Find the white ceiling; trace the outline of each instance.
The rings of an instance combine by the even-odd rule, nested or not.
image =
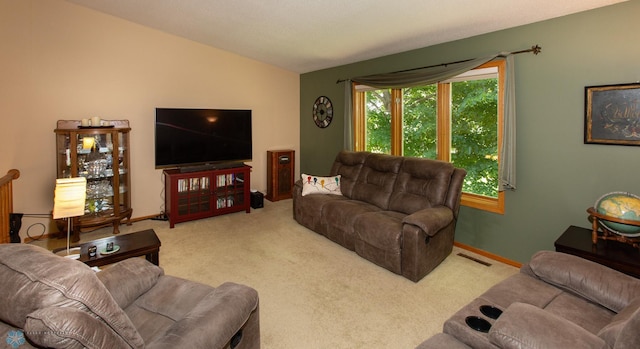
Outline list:
[[[184,0],[67,0],[102,12],[182,37],[299,73],[303,73],[379,57],[562,16],[626,1],[621,0],[395,0]]]

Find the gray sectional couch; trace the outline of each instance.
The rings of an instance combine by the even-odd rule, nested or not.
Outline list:
[[[534,255],[530,261],[522,267],[520,273],[510,277],[492,287],[453,315],[443,326],[443,332],[432,337],[419,345],[417,349],[495,349],[499,348],[526,349],[540,348],[551,349],[591,348],[630,349],[640,348],[640,280],[591,261],[567,254],[550,251],[540,251]],[[486,312],[485,305],[497,310]]]
[[[337,156],[329,173],[330,178],[339,176],[339,195],[317,193],[306,195],[305,185],[313,185],[312,176],[302,175],[310,179],[296,181],[293,196],[293,215],[297,222],[347,248],[373,263],[416,282],[420,280],[444,260],[452,251],[455,228],[459,212],[462,183],[467,171],[454,167],[451,163],[433,160],[362,152],[341,151]],[[333,184],[334,179],[329,179],[325,185]]]

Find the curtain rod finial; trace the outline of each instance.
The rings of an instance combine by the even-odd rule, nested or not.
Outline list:
[[[536,56],[539,52],[540,53],[542,48],[538,45],[537,44],[531,47],[532,51]]]

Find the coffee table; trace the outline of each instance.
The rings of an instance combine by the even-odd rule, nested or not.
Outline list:
[[[97,267],[111,264],[133,257],[145,256],[148,261],[159,266],[159,251],[161,244],[153,228],[128,234],[117,235],[92,241],[71,247],[80,247],[80,257],[78,260],[92,267]],[[119,247],[119,251],[109,254],[102,254],[99,252],[105,250],[106,244],[112,242]],[[88,250],[90,246],[96,246],[98,251],[95,257],[89,257]]]

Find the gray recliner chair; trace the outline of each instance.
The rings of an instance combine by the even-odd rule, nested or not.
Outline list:
[[[260,348],[258,293],[253,288],[228,282],[215,287],[163,274],[163,269],[148,262],[143,258],[132,258],[112,265],[98,273],[81,262],[58,256],[43,248],[22,244],[2,244],[0,249],[0,334],[2,341],[16,348],[42,347],[49,348]]]
[[[549,251],[542,251],[535,254],[529,262],[521,268],[521,272],[495,285],[451,317],[443,326],[443,333],[436,335],[419,345],[419,349],[438,348],[454,349],[459,348],[543,348],[547,349],[594,348],[631,349],[640,348],[640,280],[604,266],[572,255]]]

